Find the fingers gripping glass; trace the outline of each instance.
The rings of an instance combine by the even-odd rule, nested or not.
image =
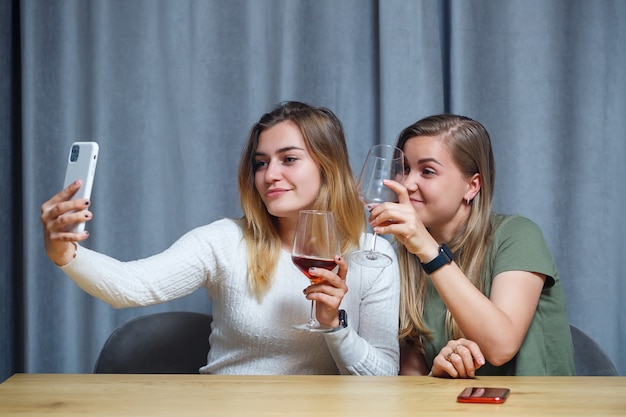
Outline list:
[[[370,211],[380,204],[388,201],[397,202],[398,198],[397,194],[389,188],[382,184],[384,179],[392,179],[402,183],[404,171],[404,153],[399,149],[390,145],[374,145],[369,151],[362,168],[358,182],[360,197],[366,208]],[[374,232],[371,250],[363,250],[352,253],[351,259],[357,263],[365,266],[374,267],[386,267],[392,263],[392,259],[385,254],[375,251],[377,234]]]
[[[309,268],[313,267],[333,270],[336,266],[335,257],[340,255],[340,249],[333,212],[326,211],[304,210],[299,212],[292,253],[292,261],[306,276],[313,285],[323,282],[324,280],[309,273]],[[332,330],[332,327],[323,326],[316,320],[315,301],[311,301],[310,317],[308,323],[292,326],[301,330],[317,332],[326,332]]]

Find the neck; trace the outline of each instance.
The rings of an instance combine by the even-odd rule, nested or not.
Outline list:
[[[287,251],[291,252],[295,235],[297,220],[293,220],[288,218],[278,218],[278,233],[280,237],[282,247]]]
[[[464,205],[459,210],[453,219],[444,224],[433,227],[429,227],[429,232],[438,243],[441,244],[450,242],[457,234],[460,229],[466,225],[469,218],[470,211],[470,207]]]

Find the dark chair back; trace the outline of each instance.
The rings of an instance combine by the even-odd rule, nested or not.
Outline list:
[[[618,374],[613,362],[600,345],[596,342],[588,335],[580,329],[571,324],[570,326],[574,348],[574,355],[576,375],[585,376],[617,376]]]
[[[200,367],[206,364],[208,352],[210,348],[208,338],[211,331],[212,315],[193,312],[163,312],[141,316],[127,321],[114,330],[105,343],[96,362],[94,373],[119,373],[123,374],[136,373],[140,374],[159,373],[179,373],[183,374],[198,373]]]

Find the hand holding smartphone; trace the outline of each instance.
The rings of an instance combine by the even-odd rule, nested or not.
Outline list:
[[[467,387],[457,397],[457,402],[472,403],[492,403],[499,404],[504,402],[511,391],[507,388],[498,388],[476,387]]]
[[[99,150],[99,145],[95,142],[75,142],[71,145],[68,157],[66,173],[63,188],[80,179],[82,183],[81,187],[72,198],[72,200],[84,198],[90,199],[93,183]],[[85,223],[82,222],[71,225],[67,230],[76,233],[84,231]]]

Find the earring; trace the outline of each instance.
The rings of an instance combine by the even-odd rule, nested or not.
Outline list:
[[[470,205],[471,200],[468,198],[466,200],[467,205]]]

